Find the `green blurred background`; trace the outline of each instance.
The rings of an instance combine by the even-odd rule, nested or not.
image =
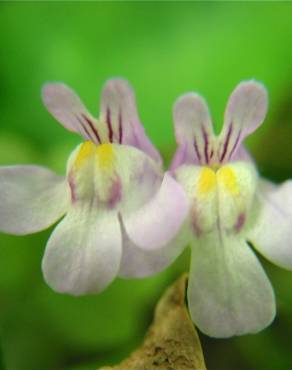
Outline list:
[[[172,105],[177,96],[187,91],[195,90],[207,97],[218,131],[220,127],[227,97],[240,80],[254,78],[264,81],[270,93],[270,109],[266,122],[247,143],[257,160],[261,174],[279,182],[292,175],[292,3],[217,3],[134,2],[42,3],[1,2],[0,10],[0,164],[35,163],[47,166],[63,174],[66,160],[71,150],[80,142],[80,138],[66,131],[54,121],[42,105],[40,98],[40,88],[45,81],[63,81],[76,89],[92,112],[97,114],[100,89],[105,80],[113,76],[122,76],[130,80],[136,90],[140,115],[148,133],[163,154],[167,164],[175,148],[172,126]],[[0,234],[0,331],[1,335],[0,368],[8,370],[92,370],[103,364],[113,364],[125,357],[139,344],[151,320],[155,303],[166,286],[188,268],[188,250],[166,271],[152,278],[141,280],[117,280],[101,295],[76,298],[54,293],[43,281],[40,265],[45,245],[51,230],[30,236],[18,237]],[[279,313],[274,323],[260,334],[224,340],[212,339],[200,334],[208,370],[292,370],[291,346],[292,340],[292,274],[263,262],[275,288]]]

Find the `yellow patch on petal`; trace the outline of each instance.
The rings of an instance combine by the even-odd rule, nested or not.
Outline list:
[[[198,185],[198,190],[199,194],[203,195],[207,195],[217,187],[217,183],[221,183],[225,188],[227,192],[234,196],[239,195],[240,193],[239,185],[237,179],[236,174],[231,167],[224,166],[217,170],[210,167],[203,167],[200,172],[199,176]]]
[[[93,155],[96,149],[96,145],[89,141],[87,141],[82,144],[81,145],[75,160],[74,163],[74,164],[78,169],[81,167],[85,160],[86,160],[91,156]]]
[[[201,171],[199,176],[198,187],[198,192],[201,194],[205,195],[212,191],[213,191],[216,186],[216,174],[212,169],[207,167],[203,167]]]
[[[114,163],[114,154],[113,145],[109,143],[99,145],[96,149],[96,153],[98,162],[101,169],[111,169]]]
[[[74,167],[78,170],[86,163],[88,163],[95,158],[97,162],[97,164],[101,170],[110,170],[113,168],[114,160],[114,150],[112,144],[108,143],[97,145],[89,141],[87,141],[81,144],[77,155],[74,162]]]
[[[218,181],[222,182],[228,192],[235,196],[240,194],[240,192],[236,175],[233,169],[229,167],[223,167],[217,172],[218,180]]]
[[[215,172],[222,166],[218,163],[212,163],[210,166],[210,168],[214,170]]]

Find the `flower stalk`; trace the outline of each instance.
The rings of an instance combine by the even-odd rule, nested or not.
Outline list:
[[[183,274],[177,281],[167,289],[156,306],[153,323],[150,327],[140,348],[139,348],[120,364],[112,367],[104,367],[99,370],[153,370],[157,369],[162,370],[206,370],[203,354],[198,335],[190,317],[185,303],[186,299],[185,295],[187,286],[188,279],[187,274]]]

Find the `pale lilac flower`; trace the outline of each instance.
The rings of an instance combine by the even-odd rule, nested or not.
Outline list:
[[[275,299],[272,287],[262,267],[248,242],[259,252],[275,264],[288,269],[292,269],[292,183],[290,179],[281,185],[277,186],[259,177],[254,163],[242,144],[244,138],[257,129],[264,120],[267,109],[267,93],[263,85],[255,81],[241,82],[230,96],[225,113],[223,127],[219,136],[215,136],[207,105],[203,98],[194,93],[185,94],[177,100],[174,109],[175,131],[178,147],[172,165],[172,170],[176,179],[183,185],[191,203],[189,218],[185,228],[189,235],[192,252],[188,291],[188,303],[192,319],[203,332],[213,337],[226,337],[258,332],[272,322],[275,315]]]
[[[179,184],[167,173],[163,175],[161,157],[146,136],[138,117],[133,91],[127,82],[121,79],[107,81],[102,93],[99,119],[94,118],[87,110],[78,97],[70,88],[60,83],[47,84],[43,89],[43,101],[49,111],[68,130],[81,134],[85,141],[77,147],[69,157],[66,177],[58,176],[46,168],[35,166],[13,166],[0,168],[0,230],[14,234],[28,234],[47,228],[65,215],[53,232],[47,244],[42,264],[45,279],[54,290],[76,295],[103,290],[117,275],[126,276],[144,276],[152,274],[162,269],[176,257],[177,251],[176,245],[172,244],[170,251],[166,253],[164,249],[146,253],[133,242],[137,233],[148,236],[150,248],[160,247],[168,243],[178,231],[188,212],[188,203],[185,193]]]

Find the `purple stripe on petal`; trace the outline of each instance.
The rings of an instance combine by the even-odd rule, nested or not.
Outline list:
[[[192,231],[196,237],[200,237],[201,236],[203,232],[199,225],[197,211],[193,208],[190,213],[191,215],[191,223]]]
[[[112,142],[113,142],[113,132],[111,118],[111,113],[109,108],[107,108],[106,113],[106,122],[108,127],[109,141]]]
[[[241,229],[245,222],[246,218],[245,214],[243,213],[241,213],[238,217],[237,221],[235,225],[235,231],[238,233]]]
[[[74,203],[75,203],[77,199],[76,192],[76,186],[75,184],[74,177],[71,171],[70,172],[68,177],[68,181],[71,193],[71,202]]]
[[[220,162],[222,162],[227,152],[228,146],[230,139],[233,129],[233,127],[232,122],[229,126],[225,142],[224,141],[224,146],[222,154],[220,158]]]
[[[115,207],[116,204],[121,201],[122,195],[122,187],[120,179],[116,179],[113,183],[111,189],[111,194],[109,199],[108,200],[108,206],[111,208]]]
[[[123,134],[122,119],[122,115],[120,110],[119,112],[118,118],[119,132],[119,141],[120,145],[122,142]]]
[[[94,137],[92,137],[92,135],[87,128],[81,118],[76,115],[77,116],[75,116],[78,121],[79,122],[87,137],[87,139],[88,139],[94,142]]]
[[[81,114],[82,117],[90,127],[99,143],[101,143],[101,139],[100,138],[97,130],[94,126],[94,125],[88,117],[82,113]]]
[[[229,158],[230,159],[231,159],[233,154],[234,154],[234,152],[237,147],[241,136],[241,132],[243,131],[239,130],[239,132],[233,147],[230,153]]]
[[[204,127],[202,126],[201,128],[203,136],[204,142],[204,151],[205,159],[206,163],[209,163],[208,148],[209,145],[208,136],[207,132],[206,132]]]
[[[201,157],[197,143],[196,138],[194,138],[194,144],[193,142],[195,150],[198,160],[201,161]]]

